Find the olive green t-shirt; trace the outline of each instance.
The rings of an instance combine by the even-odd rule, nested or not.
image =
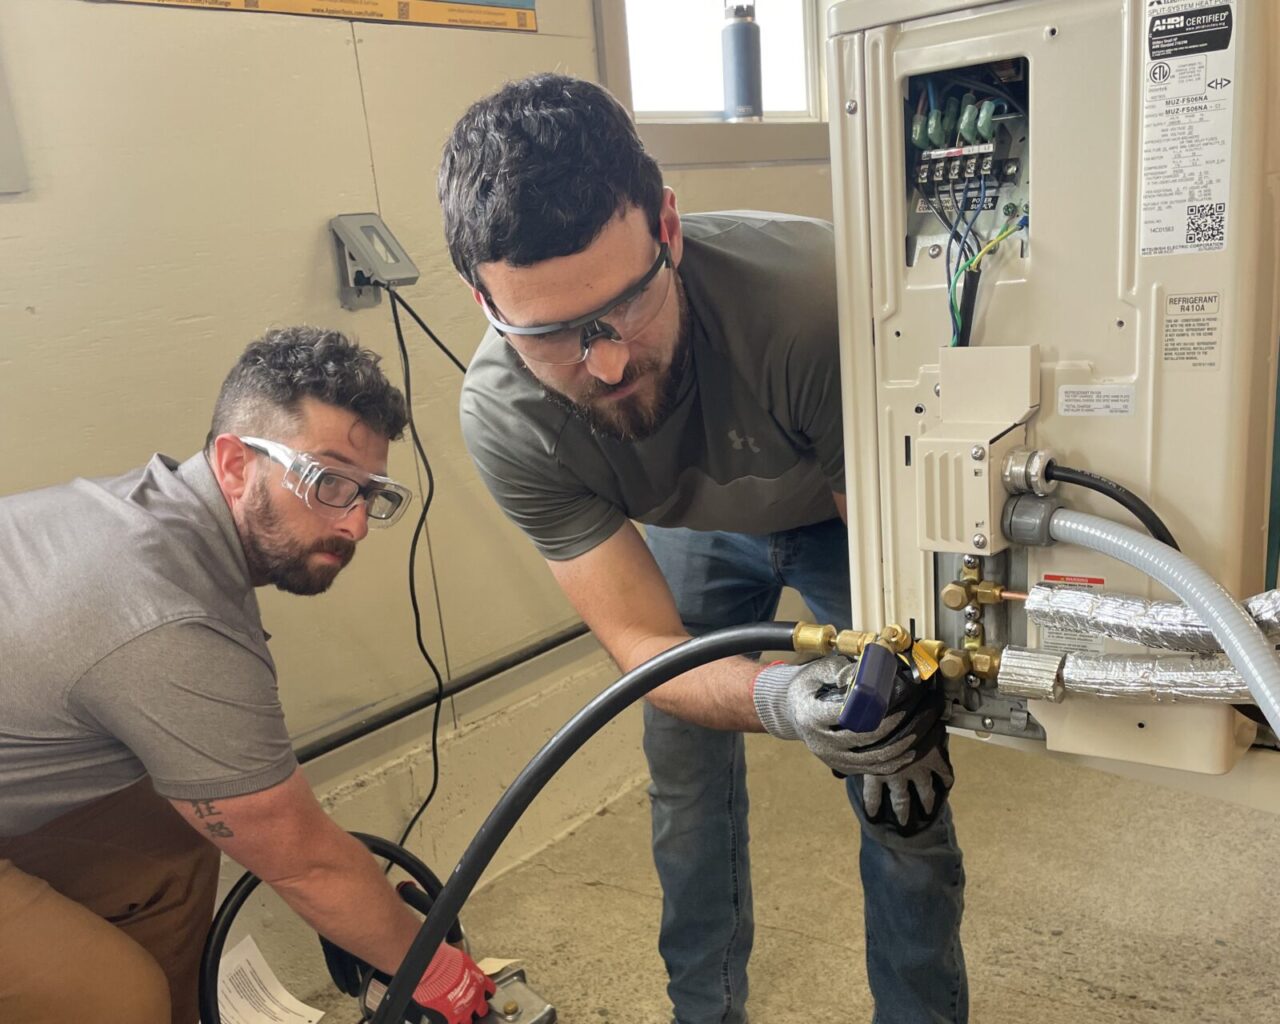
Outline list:
[[[583,421],[546,399],[511,347],[492,329],[485,336],[466,374],[460,402],[464,438],[484,481],[502,509],[550,560],[565,560],[583,554],[610,537],[628,517],[652,525],[761,534],[823,522],[838,514],[831,494],[845,492],[833,227],[827,222],[779,214],[734,211],[683,217],[684,253],[678,271],[690,306],[692,362],[672,414],[654,434],[640,441],[620,441],[593,433]]]

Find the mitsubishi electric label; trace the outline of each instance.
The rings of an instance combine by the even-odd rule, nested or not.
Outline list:
[[[1234,95],[1238,87],[1235,78],[1234,0],[1146,0],[1146,39],[1142,149],[1142,256],[1155,256],[1222,250],[1226,241]]]

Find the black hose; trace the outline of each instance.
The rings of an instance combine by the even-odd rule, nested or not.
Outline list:
[[[970,269],[965,271],[964,278],[964,284],[959,313],[959,329],[957,337],[957,347],[969,347],[974,312],[981,273],[980,269]]]
[[[372,1018],[373,1024],[400,1024],[404,1021],[413,993],[434,954],[446,936],[448,922],[454,920],[495,853],[531,802],[556,772],[591,736],[627,707],[662,683],[704,664],[727,657],[766,650],[791,650],[794,623],[764,623],[726,628],[692,639],[659,655],[623,676],[586,705],[543,746],[502,796],[468,846],[391,981],[384,999]]]
[[[214,917],[203,949],[198,976],[198,1003],[201,1021],[205,1024],[220,1024],[221,1020],[218,998],[219,969],[226,942],[234,920],[248,898],[262,880],[252,873],[244,873],[227,894]],[[352,832],[374,855],[382,857],[403,870],[434,900],[444,890],[441,881],[420,858],[398,845],[378,836],[357,832]],[[462,942],[463,936],[455,915],[446,928],[449,942]],[[405,900],[419,907],[421,900]]]
[[[1106,496],[1117,502],[1141,522],[1154,539],[1178,551],[1179,547],[1171,533],[1155,511],[1137,495],[1118,483],[1091,472],[1062,466],[1050,459],[1043,474],[1047,480],[1077,485]]]

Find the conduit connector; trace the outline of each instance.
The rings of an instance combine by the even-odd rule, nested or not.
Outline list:
[[[1046,449],[1014,448],[1006,454],[1002,464],[1002,480],[1007,491],[1011,494],[1031,493],[1041,497],[1047,497],[1055,491],[1059,481],[1047,479],[1046,474],[1048,467],[1054,460],[1053,453]]]
[[[1037,496],[1030,494],[1022,494],[1011,497],[1004,506],[1001,525],[1006,538],[1013,544],[1032,546],[1050,546],[1056,541],[1049,530],[1054,515],[1061,507],[1061,503],[1054,498]]]

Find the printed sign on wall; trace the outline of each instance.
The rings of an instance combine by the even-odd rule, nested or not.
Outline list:
[[[117,2],[144,3],[162,6],[290,14],[411,24],[537,32],[535,0],[403,0],[117,0]]]

